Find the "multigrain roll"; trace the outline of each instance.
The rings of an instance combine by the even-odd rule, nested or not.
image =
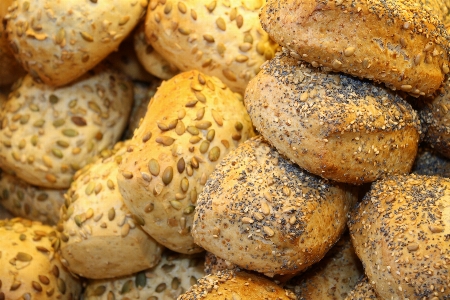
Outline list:
[[[316,0],[277,1],[271,0],[263,8],[260,15],[262,26],[276,42],[293,52],[295,56],[310,63],[314,66],[324,66],[331,70],[338,71],[384,83],[390,88],[404,91],[416,96],[421,95],[430,95],[439,88],[449,70],[448,59],[449,36],[441,20],[422,7],[424,2],[413,0],[373,0],[369,1],[357,0],[322,1]]]
[[[61,207],[64,203],[64,193],[68,190],[64,189],[56,189],[44,188],[31,185],[15,176],[7,173],[0,170],[0,204],[15,216],[35,221],[39,221],[44,224],[55,225],[59,222],[59,212]]]
[[[322,259],[328,250],[336,243],[346,227],[347,214],[356,202],[357,196],[353,189],[348,186],[334,183],[308,173],[283,157],[261,137],[255,137],[241,144],[220,163],[211,175],[199,197],[195,212],[192,234],[196,243],[208,251],[243,268],[263,273],[268,276],[296,274]]]
[[[251,273],[244,271],[227,270],[203,277],[186,292],[179,297],[178,300],[194,300],[198,299],[209,300],[243,299],[250,300],[292,300],[297,298],[289,291],[285,290],[264,276]]]
[[[278,46],[261,27],[258,15],[260,9],[265,2],[261,0],[248,0],[244,1],[236,0],[189,0],[181,1],[169,0],[163,1],[151,0],[148,7],[145,24],[145,32],[148,41],[158,53],[182,71],[196,69],[208,75],[217,77],[227,85],[231,90],[243,94],[248,81],[259,72],[259,66],[265,61],[272,58]]]
[[[206,274],[212,274],[216,273],[220,271],[227,270],[235,269],[239,268],[238,266],[225,259],[221,258],[210,252],[206,251],[205,256],[205,264],[204,269]]]
[[[69,187],[74,173],[88,163],[104,149],[112,148],[120,138],[126,124],[133,100],[133,91],[132,82],[122,74],[102,64],[91,70],[77,81],[63,87],[55,88],[41,83],[37,83],[28,75],[16,82],[9,96],[8,101],[4,102],[0,108],[0,168],[12,172],[20,178],[29,183],[41,187],[65,189]]]
[[[203,254],[189,255],[185,255],[171,252],[166,250],[159,264],[154,267],[131,275],[105,280],[90,280],[87,284],[84,294],[84,300],[119,299],[175,300],[179,296],[185,292],[201,278],[205,275],[203,268],[203,262],[204,258]]]
[[[358,283],[345,299],[346,300],[369,300],[374,299],[372,300],[381,299],[376,294],[368,281],[367,277],[362,278]]]
[[[80,298],[82,288],[80,280],[70,274],[60,261],[59,250],[59,239],[58,234],[54,227],[43,225],[39,222],[33,222],[29,220],[18,218],[8,220],[0,220],[0,284],[0,299],[34,299],[38,300],[63,299],[75,300]]]
[[[437,153],[433,149],[426,147],[420,147],[415,161],[412,169],[412,173],[415,173],[421,175],[435,175],[450,178],[450,159],[446,158],[442,156]]]
[[[340,240],[330,250],[322,260],[313,266],[304,273],[292,279],[285,287],[293,291],[296,295],[297,299],[306,300],[328,300],[344,299],[350,291],[352,291],[357,283],[364,275],[363,267],[352,246],[349,234],[344,234]]]
[[[129,151],[125,153],[119,166],[118,185],[125,202],[131,212],[143,220],[143,229],[160,243],[174,251],[189,254],[203,250],[193,242],[191,231],[193,217],[198,195],[202,190],[210,174],[225,155],[254,134],[252,124],[239,94],[233,92],[217,78],[205,75],[197,70],[184,72],[162,83],[150,103],[142,123],[134,133]]]
[[[373,181],[387,174],[399,174],[409,172],[416,156],[421,128],[417,113],[397,94],[385,88],[341,74],[328,73],[296,59],[285,53],[281,53],[272,60],[265,64],[262,70],[248,85],[244,101],[253,123],[259,132],[284,155],[303,168],[312,173],[332,180],[357,184]]]
[[[391,176],[373,183],[370,191],[357,206],[352,213],[348,223],[355,251],[363,263],[366,274],[376,293],[383,299],[450,299],[449,275],[450,237],[450,224],[448,220],[450,213],[450,179],[436,176],[412,175]]]
[[[144,232],[140,226],[143,222],[138,218],[132,215],[125,205],[117,187],[117,179],[118,167],[123,155],[127,150],[128,141],[117,144],[110,155],[100,158],[93,163],[86,166],[75,174],[74,180],[66,194],[66,201],[61,210],[61,222],[62,230],[61,255],[64,260],[65,266],[73,272],[84,277],[96,279],[109,278],[128,275],[154,266],[160,261],[163,247]]]

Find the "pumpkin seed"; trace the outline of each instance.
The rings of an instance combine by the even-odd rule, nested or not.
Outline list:
[[[155,176],[158,176],[160,172],[160,166],[157,160],[153,159],[151,159],[148,164],[148,168],[151,174]]]

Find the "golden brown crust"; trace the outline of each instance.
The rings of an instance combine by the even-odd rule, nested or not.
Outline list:
[[[263,27],[276,42],[297,54],[298,58],[318,66],[323,66],[338,71],[384,83],[393,89],[402,90],[415,95],[431,95],[440,85],[449,71],[448,60],[448,51],[449,35],[440,20],[424,9],[422,2],[414,0],[368,0],[314,0],[278,1],[272,0],[263,7],[261,14],[261,22]]]
[[[354,288],[350,293],[345,299],[346,300],[368,300],[372,299],[374,300],[379,299],[372,287],[368,281],[367,277],[364,277]]]
[[[436,176],[415,175],[392,176],[372,184],[372,188],[352,213],[349,222],[349,227],[355,251],[363,263],[365,272],[377,294],[384,299],[430,299],[434,297],[438,299],[448,299],[450,295],[450,290],[448,286],[450,271],[448,261],[450,254],[450,225],[448,221],[450,216],[450,179]]]
[[[253,123],[259,132],[283,154],[303,168],[314,174],[337,181],[359,184],[373,181],[387,174],[409,173],[416,155],[421,127],[417,114],[408,103],[395,93],[385,88],[342,74],[324,72],[285,54],[281,53],[264,65],[262,70],[248,85],[244,100]]]
[[[220,163],[212,174],[199,197],[195,213],[192,234],[196,243],[208,251],[243,268],[259,272],[272,277],[276,275],[292,275],[298,273],[321,259],[336,242],[344,231],[348,213],[356,201],[356,195],[350,186],[335,183],[307,173],[281,155],[260,136],[242,143]]]

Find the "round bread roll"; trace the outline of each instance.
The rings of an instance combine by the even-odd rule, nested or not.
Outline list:
[[[372,287],[369,283],[367,277],[364,277],[354,288],[345,299],[346,300],[362,300],[379,299]]]
[[[31,299],[35,300],[54,299],[79,299],[82,289],[80,280],[71,275],[67,269],[60,262],[58,249],[59,245],[59,240],[57,232],[54,227],[43,225],[39,222],[34,222],[24,219],[17,218],[10,220],[0,220],[0,283],[0,299]]]
[[[221,258],[210,252],[206,251],[205,256],[205,267],[204,269],[206,274],[212,274],[216,273],[220,271],[227,270],[238,269],[238,266],[225,259]]]
[[[64,202],[64,197],[65,189],[55,189],[43,188],[31,185],[13,175],[0,171],[0,204],[2,205],[15,216],[35,221],[41,221],[43,224],[54,225],[59,222],[59,211]]]
[[[186,255],[165,251],[159,264],[152,268],[135,274],[107,280],[93,280],[89,281],[84,292],[84,300],[119,299],[140,299],[155,300],[159,299],[168,300],[175,300],[180,295],[189,289],[192,285],[196,283],[198,278],[205,276],[203,269],[203,255]]]
[[[52,86],[61,86],[73,81],[95,66],[118,47],[121,42],[130,33],[144,13],[148,3],[147,0],[132,1],[128,0],[102,1],[80,1],[62,0],[58,1],[44,0],[14,0],[6,17],[7,23],[6,29],[11,48],[14,54],[31,76],[38,82],[42,82]]]
[[[295,56],[310,63],[314,66],[322,66],[338,71],[384,83],[390,88],[404,91],[416,96],[421,95],[430,95],[440,86],[449,70],[448,58],[449,36],[442,22],[423,7],[423,2],[415,0],[373,0],[369,1],[357,0],[343,0],[319,2],[315,0],[293,1],[284,0],[280,1],[270,0],[263,8],[260,16],[262,26],[276,42],[293,52]]]
[[[145,24],[143,21],[139,27],[136,30],[133,36],[134,49],[137,57],[140,62],[145,69],[151,74],[160,79],[167,80],[178,74],[179,72],[178,68],[172,63],[171,63],[164,58],[146,41],[145,32]]]
[[[218,0],[186,0],[182,2],[171,0],[163,1],[151,0],[147,12],[145,24],[145,31],[148,41],[158,53],[182,71],[196,69],[206,74],[217,77],[227,85],[231,90],[244,94],[248,81],[258,73],[260,65],[265,61],[272,58],[278,46],[272,41],[261,27],[259,19],[259,11],[264,2],[263,0]]]
[[[301,167],[314,174],[337,181],[358,184],[373,181],[387,174],[400,174],[409,172],[416,156],[421,128],[417,113],[397,94],[387,89],[342,74],[328,73],[297,60],[285,53],[281,53],[264,65],[263,70],[249,83],[245,96],[245,104],[253,123],[259,132],[283,154]]]
[[[423,2],[423,9],[427,10],[431,15],[434,15],[439,18],[441,22],[445,25],[449,24],[450,20],[450,1],[448,0],[421,0],[418,2]]]
[[[419,147],[418,155],[417,156],[412,169],[412,172],[421,175],[435,175],[450,178],[450,159],[445,158],[438,154],[432,149],[428,148]]]
[[[366,274],[376,293],[383,299],[450,299],[449,276],[450,238],[450,179],[436,176],[413,175],[392,176],[373,183],[370,191],[353,211],[348,223],[355,251],[363,263]]]
[[[255,137],[241,144],[216,167],[199,196],[195,213],[192,234],[196,243],[208,251],[243,268],[263,273],[268,276],[296,274],[322,259],[328,250],[336,243],[346,227],[347,215],[351,208],[356,202],[357,196],[354,190],[348,186],[334,183],[307,173],[283,157],[261,137]]]
[[[254,135],[252,124],[239,94],[234,93],[218,79],[195,70],[182,73],[162,83],[150,103],[144,119],[132,138],[129,152],[125,153],[119,167],[118,186],[126,204],[132,213],[141,218],[144,222],[143,229],[161,244],[174,251],[188,254],[203,251],[200,247],[194,243],[190,232],[198,194],[201,192],[210,174],[223,157],[240,143]]]
[[[69,187],[74,173],[85,165],[103,149],[110,148],[118,141],[126,125],[133,100],[133,93],[132,82],[120,73],[104,66],[98,66],[77,81],[64,87],[55,88],[36,82],[28,75],[18,81],[8,100],[0,109],[0,168],[14,173],[20,178],[33,185],[44,187],[61,189]]]
[[[66,202],[61,211],[61,223],[63,227],[61,249],[61,254],[67,267],[73,272],[87,278],[99,279],[110,278],[132,274],[154,266],[159,262],[163,248],[144,232],[140,226],[141,220],[137,217],[133,216],[124,204],[117,186],[118,165],[123,155],[127,150],[128,144],[126,142],[117,144],[111,156],[99,159],[95,162],[86,166],[74,175],[74,180],[66,195]]]
[[[244,299],[249,300],[273,300],[271,299],[281,300],[296,299],[294,295],[289,291],[285,290],[276,284],[271,280],[260,275],[255,274],[243,271],[226,270],[213,274],[208,275],[202,278],[185,293],[178,298],[178,300],[198,300],[196,299],[209,300]]]
[[[0,220],[9,219],[13,218],[14,216],[0,203]]]
[[[296,294],[297,299],[308,300],[327,300],[344,299],[353,289],[364,274],[363,267],[352,246],[349,234],[344,234],[340,240],[330,250],[322,260],[313,266],[301,275],[291,280],[285,288],[288,288]]]
[[[423,141],[436,151],[446,157],[450,159],[450,79],[444,82],[436,97],[425,103],[419,111],[420,116],[424,129],[425,134]]]

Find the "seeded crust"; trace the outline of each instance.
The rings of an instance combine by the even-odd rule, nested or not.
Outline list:
[[[288,288],[294,292],[298,300],[327,300],[344,299],[347,295],[364,275],[362,265],[352,246],[349,234],[344,234],[340,240],[336,244],[326,255],[321,261],[314,265],[303,274],[291,280],[285,288]]]
[[[243,143],[220,163],[210,177],[203,191],[199,196],[198,203],[195,213],[192,234],[196,243],[208,251],[243,268],[263,273],[268,276],[296,274],[323,258],[326,253],[338,240],[344,230],[348,212],[357,200],[356,194],[350,187],[333,183],[319,177],[310,175],[283,157],[261,137],[256,137]]]
[[[98,66],[74,83],[60,88],[53,88],[44,84],[37,83],[28,75],[18,81],[9,96],[9,100],[0,107],[0,168],[13,173],[30,184],[43,187],[59,189],[68,188],[74,173],[88,163],[104,149],[111,148],[119,140],[127,122],[133,99],[133,93],[132,82],[125,76],[104,66]]]
[[[418,155],[417,156],[412,169],[412,172],[421,175],[435,175],[450,178],[450,159],[445,158],[438,154],[432,149],[424,147],[419,147]]]
[[[355,208],[350,217],[349,227],[355,251],[363,263],[366,275],[377,294],[383,299],[430,299],[434,297],[438,299],[450,299],[450,289],[448,285],[450,276],[448,260],[450,256],[450,225],[448,221],[450,216],[450,179],[434,176],[417,175],[413,174],[406,176],[392,176],[373,183],[371,189],[360,204]]]
[[[205,300],[220,299],[235,299],[258,300],[282,300],[295,299],[295,296],[290,292],[285,290],[266,277],[252,273],[241,271],[228,270],[219,272],[215,274],[208,275],[202,278],[185,293],[178,298],[178,300],[197,300],[201,299]]]
[[[43,82],[52,86],[61,86],[73,81],[91,69],[117,48],[121,42],[130,33],[144,13],[148,3],[148,0],[131,1],[127,0],[117,1],[85,1],[81,2],[44,0],[15,0],[10,7],[9,14],[4,18],[8,21],[6,29],[11,48],[14,54],[31,76],[38,82]]]
[[[145,32],[145,25],[143,21],[134,32],[133,39],[133,44],[134,50],[138,59],[143,67],[151,74],[160,79],[167,80],[178,74],[179,72],[178,68],[173,64],[168,61],[164,58],[146,41]]]
[[[56,189],[42,188],[31,185],[13,175],[0,171],[0,204],[15,216],[35,221],[39,221],[44,224],[53,225],[57,224],[59,220],[59,211],[64,202],[64,197],[65,189]]]
[[[417,150],[421,128],[417,113],[400,96],[385,88],[342,74],[328,73],[282,53],[264,65],[262,70],[248,85],[244,99],[246,107],[257,130],[284,155],[311,173],[336,181],[357,184],[373,181],[387,174],[407,173],[411,169]]]
[[[440,86],[449,70],[448,61],[448,50],[449,36],[442,22],[423,8],[423,3],[416,0],[340,0],[336,1],[326,0],[310,0],[280,1],[270,0],[263,8],[260,16],[262,26],[276,42],[292,51],[299,58],[317,66],[323,66],[335,71],[338,71],[384,83],[390,88],[405,91],[413,95],[430,95]]]
[[[424,128],[425,133],[424,142],[428,144],[429,146],[442,155],[450,159],[450,80],[446,80],[437,94],[437,96],[427,102],[423,108],[418,111]]]
[[[240,143],[254,135],[252,124],[239,94],[233,92],[217,78],[208,76],[195,70],[182,73],[162,83],[150,103],[146,114],[141,124],[134,134],[129,152],[125,153],[119,168],[118,183],[120,191],[131,212],[142,218],[145,224],[142,228],[160,243],[175,251],[188,254],[203,251],[200,247],[194,244],[193,239],[190,233],[197,196],[202,190],[210,174],[223,157]]]
[[[117,181],[118,165],[127,149],[129,143],[125,142],[116,145],[109,157],[101,158],[76,173],[74,179],[66,195],[66,201],[61,211],[61,223],[63,227],[61,249],[61,254],[67,267],[73,272],[87,278],[100,279],[128,275],[155,266],[160,260],[163,247],[146,234],[140,227],[142,223],[141,219],[132,215],[125,205],[117,187]]]
[[[167,251],[163,254],[162,259],[158,265],[150,269],[137,273],[123,277],[106,280],[92,280],[88,282],[85,290],[83,299],[88,300],[115,299],[142,299],[153,300],[162,299],[166,300],[175,299],[197,282],[197,278],[202,278],[205,274],[203,270],[203,255],[184,255]]]
[[[369,283],[367,277],[364,277],[354,288],[345,299],[346,300],[360,300],[379,299],[372,287]]]
[[[205,265],[204,269],[206,274],[212,274],[216,273],[220,271],[227,270],[238,269],[239,267],[229,261],[219,257],[214,254],[210,252],[206,251],[205,256]]]
[[[0,299],[31,299],[35,300],[52,299],[79,299],[82,289],[80,281],[69,273],[59,260],[59,241],[58,234],[54,227],[43,225],[39,222],[33,222],[29,220],[18,218],[8,220],[0,220],[0,276],[1,280],[0,293]]]
[[[14,217],[9,211],[5,209],[1,203],[0,204],[0,220],[9,219],[13,218]]]
[[[206,74],[217,77],[225,83],[231,90],[243,94],[249,80],[259,72],[259,66],[265,61],[272,58],[278,45],[269,39],[268,35],[261,27],[258,16],[260,8],[264,4],[264,0],[248,0],[244,1],[234,0],[191,0],[181,1],[169,0],[165,1],[151,0],[148,7],[145,24],[145,33],[149,42],[157,52],[182,71],[196,69]]]

